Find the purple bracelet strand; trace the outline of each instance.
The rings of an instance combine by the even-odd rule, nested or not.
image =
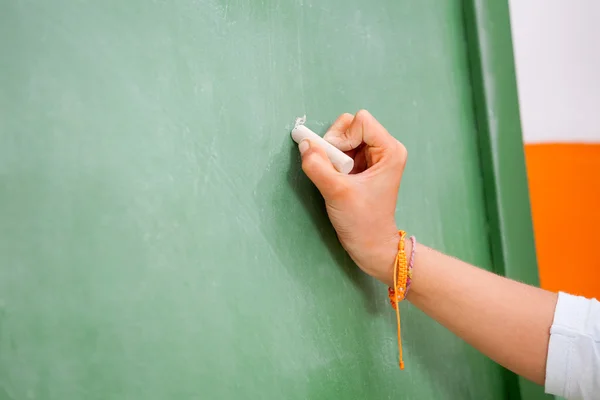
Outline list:
[[[416,247],[416,240],[415,236],[411,236],[410,239],[412,245],[410,258],[409,261],[407,269],[407,280],[405,296],[407,295],[411,285],[412,281],[412,275],[414,263]]]

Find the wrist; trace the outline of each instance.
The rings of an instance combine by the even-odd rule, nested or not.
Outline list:
[[[366,272],[389,287],[394,287],[394,264],[399,251],[398,246],[400,237],[397,232],[393,238],[381,244],[381,246],[377,251],[370,264],[376,267],[371,270],[364,268],[365,272]],[[404,251],[409,262],[413,246],[410,239],[406,237],[405,242]]]

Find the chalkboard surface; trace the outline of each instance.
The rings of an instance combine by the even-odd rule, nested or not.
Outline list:
[[[408,147],[410,154],[397,212],[398,223],[422,241],[487,269],[491,265],[469,77],[461,1],[257,0],[133,1],[37,1],[0,2],[0,395],[0,399],[504,399],[502,370],[407,303],[402,305],[406,370],[398,371],[395,317],[388,305],[385,287],[360,273],[340,247],[326,217],[321,198],[302,173],[296,148],[288,135],[296,116],[307,114],[309,127],[321,134],[340,113],[367,108]]]

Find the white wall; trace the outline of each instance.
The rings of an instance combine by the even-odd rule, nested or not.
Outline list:
[[[600,0],[509,0],[523,131],[525,143],[552,142],[600,142]]]

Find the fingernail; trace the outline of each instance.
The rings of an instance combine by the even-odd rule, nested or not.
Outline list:
[[[302,140],[298,146],[299,152],[300,150],[301,155],[307,150],[310,148],[310,144],[308,140]]]

